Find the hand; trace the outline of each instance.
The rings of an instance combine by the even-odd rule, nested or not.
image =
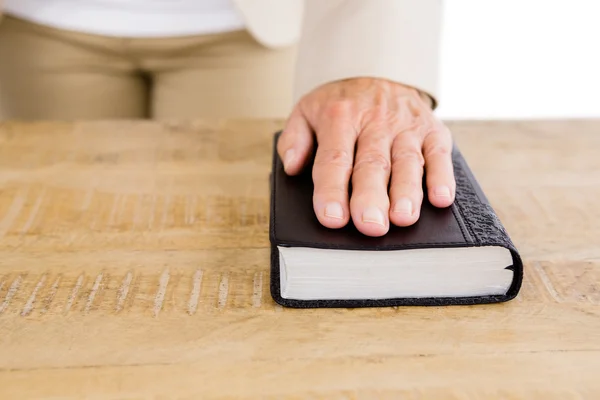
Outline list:
[[[312,174],[314,183],[313,207],[320,224],[330,228],[341,228],[347,224],[350,216],[359,231],[368,236],[382,236],[388,232],[390,222],[398,226],[410,226],[418,220],[423,197],[422,182],[425,167],[427,172],[426,181],[429,201],[436,207],[449,207],[454,200],[455,184],[451,157],[452,137],[448,128],[433,115],[430,105],[425,102],[417,90],[384,79],[357,78],[325,84],[314,90],[299,101],[290,116],[278,143],[278,153],[282,159],[287,174],[296,175],[305,167],[313,148],[315,138],[318,143]],[[348,186],[351,178],[353,193],[349,200]]]

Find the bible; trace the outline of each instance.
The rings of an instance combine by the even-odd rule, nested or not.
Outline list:
[[[351,222],[342,229],[332,229],[322,226],[315,216],[312,203],[313,185],[310,165],[298,176],[287,176],[276,150],[279,131],[274,138],[272,169],[270,178],[271,198],[270,221],[271,265],[270,288],[273,299],[281,305],[294,308],[339,307],[347,308],[389,306],[468,305],[503,302],[514,298],[520,290],[522,279],[522,261],[516,248],[456,145],[452,152],[454,172],[457,185],[455,201],[450,207],[441,209],[430,205],[425,192],[419,220],[410,227],[398,227],[391,224],[389,232],[381,237],[368,237],[359,232]]]

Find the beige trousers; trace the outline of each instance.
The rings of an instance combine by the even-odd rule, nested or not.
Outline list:
[[[0,24],[0,119],[98,119],[143,118],[170,119],[214,117],[223,118],[251,117],[264,118],[285,118],[291,109],[293,72],[295,49],[273,50],[260,46],[247,31],[179,38],[129,39],[90,35],[60,30],[34,24],[5,15]]]

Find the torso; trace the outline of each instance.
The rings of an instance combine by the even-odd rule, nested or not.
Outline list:
[[[19,18],[55,28],[77,31],[83,33],[121,37],[168,37],[218,33],[236,30],[244,28],[244,20],[231,0],[5,0],[5,12]]]

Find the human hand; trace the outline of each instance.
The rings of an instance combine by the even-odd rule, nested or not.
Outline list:
[[[358,230],[367,236],[382,236],[388,232],[390,222],[398,226],[410,226],[418,220],[423,198],[422,181],[425,168],[428,199],[435,207],[449,207],[455,199],[455,183],[451,155],[453,139],[448,128],[434,116],[430,107],[416,90],[397,83],[375,78],[354,78],[325,84],[303,97],[294,108],[279,139],[277,149],[288,175],[297,175],[306,165],[316,140],[318,144],[312,172],[314,184],[313,205],[317,217],[321,224],[330,228],[340,228],[348,224],[350,216]],[[353,190],[350,200],[348,191],[350,178]]]

